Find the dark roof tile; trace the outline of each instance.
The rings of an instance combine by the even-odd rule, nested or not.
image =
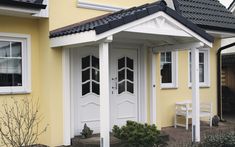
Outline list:
[[[229,32],[235,32],[235,16],[233,16],[231,12],[226,9],[218,0],[173,0],[175,7],[176,11],[188,20],[191,21],[201,27],[205,29],[222,31]]]

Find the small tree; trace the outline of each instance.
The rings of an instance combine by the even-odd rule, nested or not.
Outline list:
[[[17,100],[13,98],[11,98],[12,104],[7,103],[7,102],[2,105],[3,110],[0,113],[0,143],[1,143],[6,146],[16,146],[20,147],[25,146],[31,146],[37,143],[39,136],[47,130],[47,128],[48,124],[44,129],[40,130],[39,129],[39,125],[42,120],[38,113],[39,108],[39,104],[34,102],[33,102],[32,98],[30,101],[27,97],[21,100]]]

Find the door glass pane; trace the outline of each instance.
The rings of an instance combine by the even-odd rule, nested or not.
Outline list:
[[[131,83],[127,81],[127,91],[131,93],[134,93],[134,88],[133,83]]]
[[[118,72],[118,80],[119,82],[125,79],[125,69],[124,69]]]
[[[82,71],[82,82],[84,82],[90,80],[90,69],[86,69],[88,70]]]
[[[82,69],[86,68],[90,66],[90,56],[89,56],[82,58]]]
[[[21,53],[21,45],[22,47],[21,42],[13,42],[11,43],[12,49],[12,57],[21,57],[22,56]]]
[[[127,69],[127,79],[133,82],[133,71],[131,71]]]
[[[4,41],[0,41],[0,57],[10,57],[10,42]]]
[[[124,57],[118,60],[118,69],[124,68],[125,66],[125,57]]]
[[[100,94],[99,91],[100,91],[99,86],[100,85],[94,82],[92,82],[92,92],[98,95]]]
[[[99,59],[93,56],[92,57],[92,67],[93,67],[97,69],[99,69]]]
[[[90,82],[86,82],[88,83],[82,84],[82,95],[85,95],[89,93],[90,91]]]
[[[127,57],[127,67],[133,70],[133,60]]]
[[[92,69],[92,79],[98,82],[99,82],[99,71],[94,69]]]
[[[124,81],[118,84],[118,94],[120,94],[125,91],[125,81]]]

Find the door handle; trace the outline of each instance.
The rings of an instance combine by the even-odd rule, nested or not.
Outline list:
[[[113,90],[117,90],[117,77],[113,78],[112,79],[112,86],[113,84],[112,88]]]

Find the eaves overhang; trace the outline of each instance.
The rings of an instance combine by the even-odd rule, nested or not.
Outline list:
[[[9,6],[16,7],[30,9],[46,9],[47,5],[45,5],[42,3],[36,2],[34,3],[22,1],[8,0],[0,0],[0,6],[6,6],[11,7]]]

